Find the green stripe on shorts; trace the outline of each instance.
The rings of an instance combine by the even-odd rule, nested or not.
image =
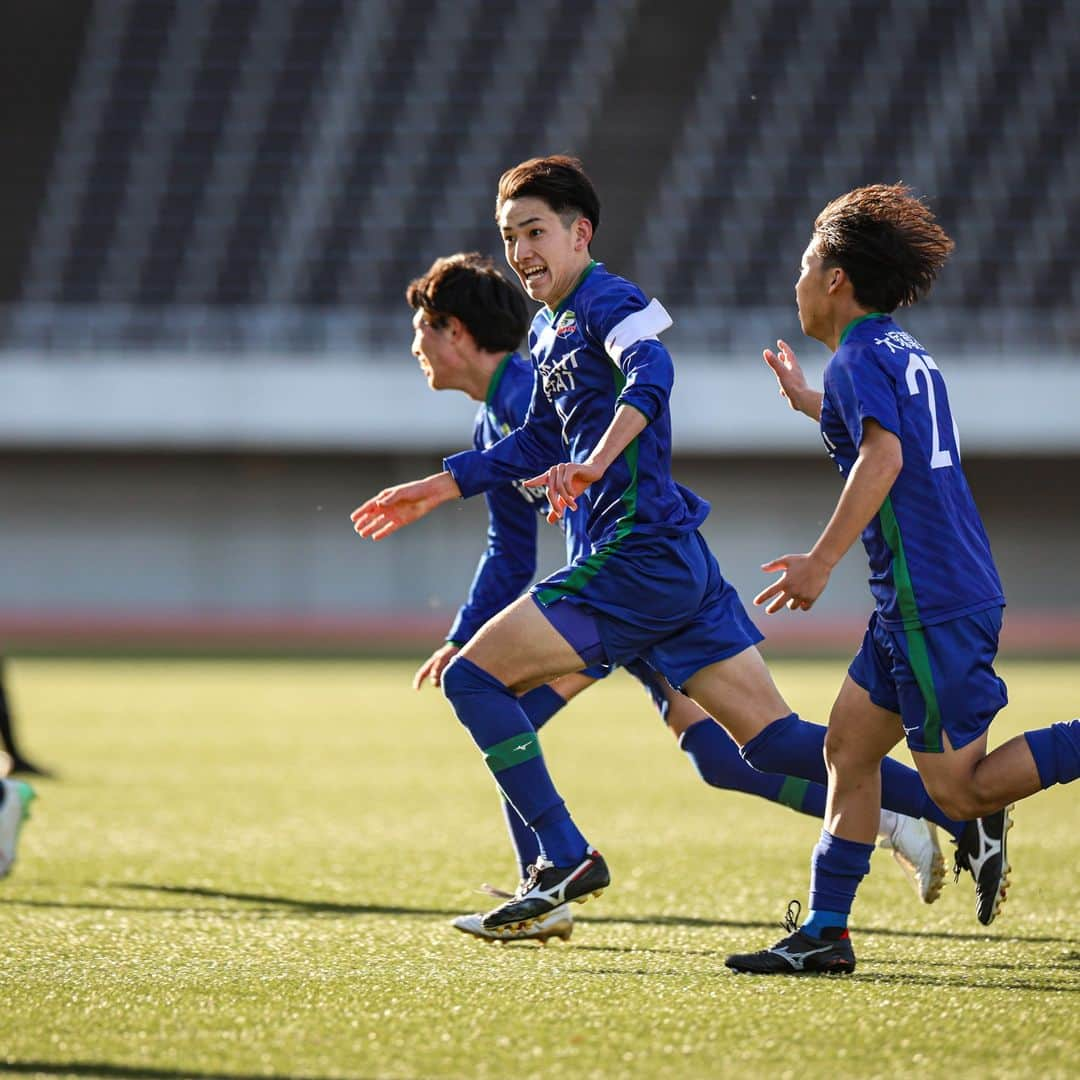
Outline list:
[[[524,732],[485,749],[484,754],[485,761],[491,771],[496,774],[508,768],[525,762],[541,755],[541,750],[537,736],[534,732]]]
[[[908,654],[910,663],[926,707],[926,712],[923,725],[923,733],[926,749],[931,752],[943,752],[942,727],[940,711],[924,631],[920,629],[904,630],[908,646]]]

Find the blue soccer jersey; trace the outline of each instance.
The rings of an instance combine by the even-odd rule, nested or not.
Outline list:
[[[886,315],[872,313],[847,327],[825,371],[820,430],[828,450],[845,477],[856,461],[866,419],[872,419],[901,440],[903,467],[882,507],[861,535],[870,564],[870,586],[882,624],[889,629],[912,629],[932,625],[1005,603],[986,534],[960,464],[958,436],[941,370],[919,342]]]
[[[651,421],[579,501],[586,514],[585,530],[593,549],[616,547],[628,534],[676,536],[695,530],[708,514],[709,504],[671,478],[671,430],[668,399],[673,380],[673,361],[655,336],[671,323],[659,302],[648,303],[638,287],[593,262],[555,311],[545,307],[534,317],[529,341],[536,378],[526,422],[486,451],[466,451],[446,459],[445,463],[466,498],[511,480],[529,478],[566,459],[583,463],[596,447],[620,405],[632,405]]]
[[[526,488],[519,480],[500,484],[486,492],[489,519],[486,548],[480,560],[466,601],[460,609],[446,640],[460,645],[466,643],[485,622],[515,600],[532,581],[536,568],[537,532],[538,517],[548,509],[545,489]],[[484,404],[479,407],[474,421],[473,443],[475,450],[482,451],[493,446],[521,424],[527,413],[533,389],[534,373],[530,362],[515,353],[506,356],[493,374]],[[568,511],[562,522],[566,533],[568,561],[588,551],[588,541],[581,526],[583,506],[577,511]]]

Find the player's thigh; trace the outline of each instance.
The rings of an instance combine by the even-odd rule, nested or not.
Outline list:
[[[599,679],[580,671],[558,677],[549,681],[548,685],[566,702],[573,700],[576,696],[596,683]]]
[[[847,675],[831,711],[825,742],[825,755],[828,768],[842,771],[846,768],[877,768],[880,761],[905,736],[901,715],[874,703],[868,691]]]
[[[774,721],[789,714],[791,710],[777,688],[768,669],[756,647],[751,646],[731,657],[708,665],[695,673],[684,684],[684,692],[726,729],[739,745],[743,746]]]
[[[966,812],[970,800],[974,795],[974,778],[976,768],[985,757],[988,732],[984,732],[957,750],[949,744],[947,732],[943,735],[944,749],[938,752],[912,750],[913,759],[931,798],[951,816],[963,818],[979,815]]]
[[[585,666],[581,657],[540,610],[533,598],[526,594],[488,621],[458,654],[519,693],[560,676],[578,671]]]

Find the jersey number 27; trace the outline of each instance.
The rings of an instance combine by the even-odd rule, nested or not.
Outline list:
[[[920,373],[924,377],[926,390],[926,397],[931,424],[932,448],[930,463],[931,469],[950,467],[954,464],[951,452],[941,446],[936,396],[932,372],[939,370],[933,359],[928,355],[911,352],[906,372],[906,379],[909,392],[913,397],[921,393],[919,378]],[[953,422],[953,437],[954,445],[959,454],[959,445],[958,430]]]

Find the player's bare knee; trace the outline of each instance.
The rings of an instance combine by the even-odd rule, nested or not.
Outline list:
[[[461,663],[460,654],[452,659],[443,671],[441,677],[441,689],[444,696],[452,703],[457,695],[467,690],[473,681],[472,674],[469,670],[469,665]]]
[[[841,772],[860,767],[865,756],[861,751],[858,740],[848,737],[842,730],[831,727],[827,730],[824,742],[824,755],[826,766],[831,772]]]
[[[982,816],[991,809],[977,791],[971,779],[961,780],[954,776],[944,777],[924,777],[927,791],[931,798],[943,812],[951,818],[958,821],[966,821]]]

